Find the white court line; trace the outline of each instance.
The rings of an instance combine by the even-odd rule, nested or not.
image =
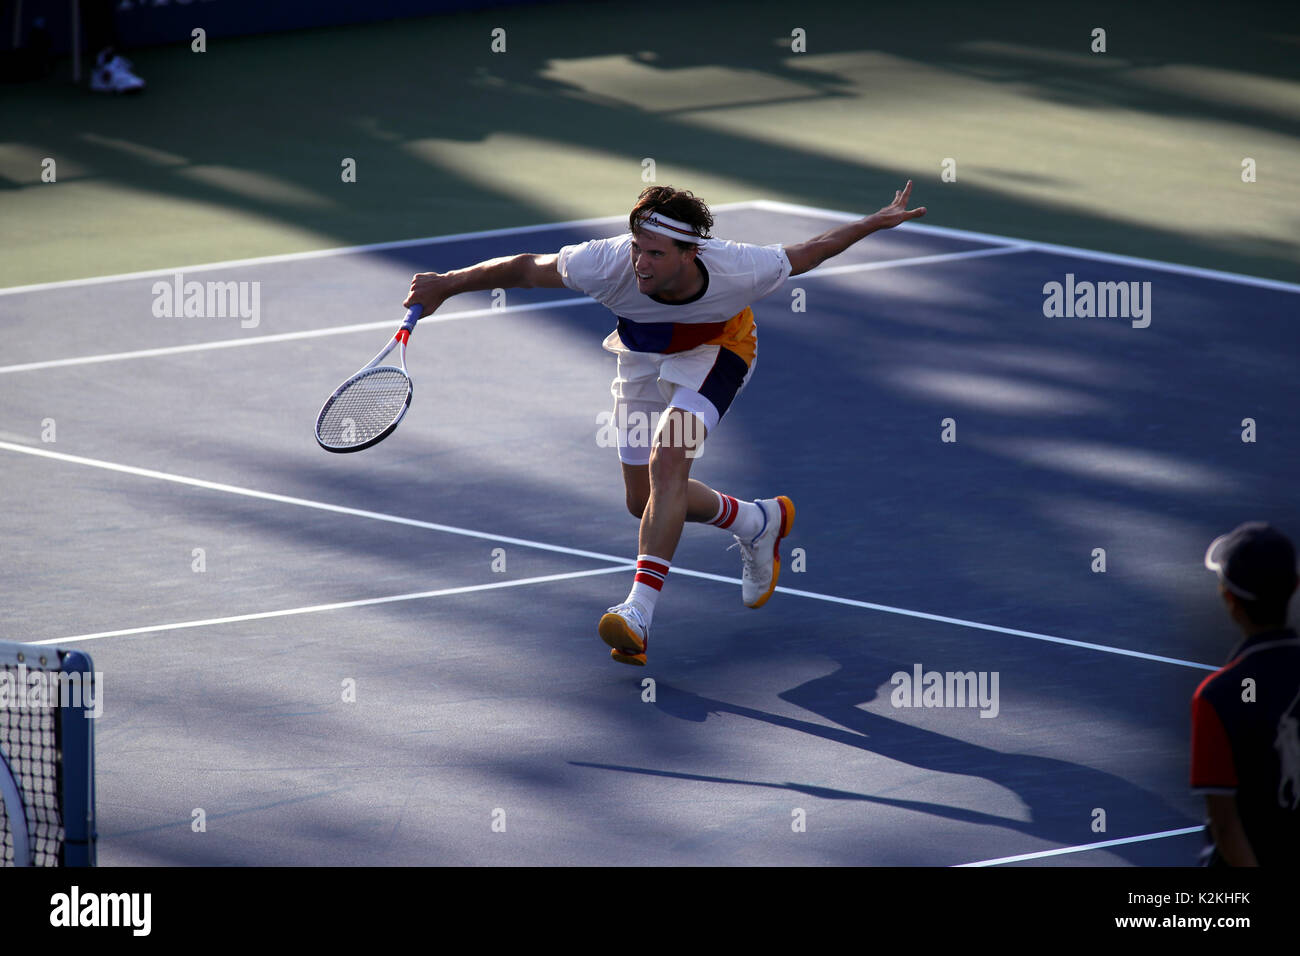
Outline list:
[[[628,557],[582,550],[391,515],[265,492],[131,466],[124,465],[0,441],[0,449],[231,494],[459,535],[622,565],[635,565]],[[1021,637],[1165,663],[1212,671],[1218,667],[1104,645],[1070,640],[1053,636],[898,608],[797,589],[777,587],[778,592],[800,597]],[[672,571],[677,575],[732,584],[740,583],[738,579],[676,567]]]
[[[964,240],[995,244],[998,248],[831,267],[822,266],[796,278],[827,276],[1020,252],[1037,252],[1123,264],[1300,294],[1300,285],[1250,276],[1085,249],[919,223],[910,221],[897,228]],[[496,237],[528,234],[618,221],[621,217],[601,217],[561,222],[285,254],[5,288],[0,288],[0,296],[20,293],[170,275],[178,271],[190,272],[295,261]],[[390,323],[380,322],[324,329],[55,360],[0,367],[0,374],[269,343],[384,328]],[[748,209],[850,221],[861,218],[859,214],[771,200],[753,200],[712,207],[716,212]],[[497,309],[498,313],[591,304],[591,300],[585,297]],[[424,321],[441,321],[482,316],[485,309],[432,316]]]
[[[896,227],[901,230],[918,232],[964,240],[1004,245],[1009,243],[1018,245],[1029,251],[1035,251],[1070,257],[1109,262],[1141,268],[1182,274],[1219,281],[1250,285],[1285,292],[1300,293],[1300,284],[1192,266],[1081,248],[932,225],[911,221]],[[755,209],[850,221],[863,217],[857,213],[826,209],[772,200],[753,200],[747,205]]]
[[[788,594],[942,623],[984,630],[1085,649],[1094,650],[1151,661],[1210,671],[1219,670],[1218,666],[1205,664],[1116,647],[1062,638],[1040,633],[1008,628],[944,616],[898,608],[778,586],[778,591]]]
[[[189,265],[0,288],[0,296],[136,279],[171,275],[178,271],[191,272],[296,261],[497,237],[519,235],[623,221],[623,216],[607,216],[386,242]],[[1018,244],[1030,249],[1074,257],[1113,262],[1290,292],[1300,292],[1300,285],[1257,277],[1094,250],[914,222],[909,222],[895,228],[999,245]],[[849,221],[862,218],[864,214],[809,206],[781,201],[760,199],[712,206],[712,211],[721,212],[751,209]]]
[[[886,269],[901,266],[922,265],[1031,251],[1027,246],[1016,245],[980,250],[974,250],[864,263],[828,267],[822,266],[793,278],[801,280],[810,277],[822,277]]]
[[[207,342],[115,353],[110,353],[25,363],[0,367],[0,374],[168,355],[264,344],[381,329],[392,329],[398,322],[386,321]],[[801,279],[833,276],[905,266],[920,265],[1028,251],[1026,247],[1006,246],[992,249],[975,250],[829,267],[822,266],[795,278]],[[576,306],[597,304],[593,299],[584,296],[537,303],[436,314],[421,320],[421,324]]]
[[[1001,858],[956,865],[956,868],[975,867],[985,867],[1094,850],[1110,847],[1198,833],[1204,831],[1204,825],[1105,841],[1089,844],[1023,854]]]
[[[7,450],[143,477],[251,498],[292,505],[480,539],[517,545],[572,556],[589,558],[607,562],[628,563],[628,557],[605,554],[482,532],[383,513],[369,511],[261,491],[94,459],[86,458],[0,441],[0,450]]]
[[[606,216],[599,217],[445,235],[272,255],[156,269],[0,288],[0,296],[30,292],[79,287],[93,284],[172,275],[176,272],[193,272],[300,261],[346,255],[360,254],[506,236],[522,235],[568,228],[586,227],[612,222],[626,222],[627,216]],[[711,206],[715,212],[749,208],[749,201]]]
[[[399,319],[378,322],[313,329],[287,333],[222,340],[124,352],[93,355],[35,362],[0,367],[0,374],[159,356],[256,345],[384,329],[392,331],[401,324]],[[594,302],[585,296],[542,303],[444,313],[437,313],[420,321],[424,324],[580,305]]]
[[[55,645],[106,638],[250,621],[343,609],[508,588],[635,570],[635,562],[625,562],[616,566],[476,585],[457,587],[287,609],[140,627],[75,635],[56,639],[28,642],[34,645]]]

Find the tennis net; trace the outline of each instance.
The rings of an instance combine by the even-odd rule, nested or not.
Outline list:
[[[90,658],[81,651],[0,642],[0,866],[89,866],[95,863],[93,732],[98,690]]]

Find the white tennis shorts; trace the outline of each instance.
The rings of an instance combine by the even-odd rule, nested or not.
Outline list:
[[[717,344],[705,344],[685,351],[668,354],[632,351],[625,348],[615,331],[604,341],[604,347],[618,356],[617,372],[610,388],[614,399],[613,424],[617,430],[619,459],[627,465],[645,465],[649,463],[652,448],[667,408],[679,408],[695,416],[708,434],[712,434],[736,397],[747,383],[756,365],[756,337],[751,336],[746,349],[752,357],[747,361],[740,351]]]

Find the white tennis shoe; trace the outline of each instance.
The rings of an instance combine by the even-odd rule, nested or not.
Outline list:
[[[742,561],[742,597],[745,605],[755,609],[764,605],[775,591],[780,571],[780,557],[779,548],[781,540],[790,533],[796,511],[790,498],[779,496],[773,499],[762,499],[755,502],[763,512],[766,522],[757,537],[748,543],[737,536],[735,546],[739,545]]]
[[[642,666],[646,665],[646,653],[649,626],[641,606],[631,601],[609,608],[599,621],[598,634],[611,648],[611,657],[614,661]]]
[[[131,62],[120,56],[113,56],[110,60],[101,53],[91,76],[90,89],[95,92],[132,93],[142,90],[145,86],[145,82],[131,71]]]

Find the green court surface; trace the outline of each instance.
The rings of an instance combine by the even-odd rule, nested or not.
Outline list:
[[[645,160],[654,160],[653,180],[692,189],[711,203],[772,199],[842,210],[875,211],[909,177],[929,223],[1295,281],[1300,275],[1300,78],[1300,15],[1273,5],[1090,4],[1085,8],[928,3],[874,8],[856,3],[605,3],[527,6],[333,29],[210,41],[204,54],[179,45],[130,52],[150,88],[137,98],[99,98],[70,84],[68,60],[52,80],[0,88],[0,287],[197,263],[624,213],[645,181]],[[1106,53],[1091,52],[1095,28],[1106,30]],[[505,29],[506,52],[492,52],[492,30]],[[56,182],[41,181],[45,159],[55,160]],[[940,179],[946,159],[955,160],[956,182]],[[1242,182],[1242,163],[1253,159],[1256,182]],[[356,182],[342,181],[347,159],[356,160]]]

